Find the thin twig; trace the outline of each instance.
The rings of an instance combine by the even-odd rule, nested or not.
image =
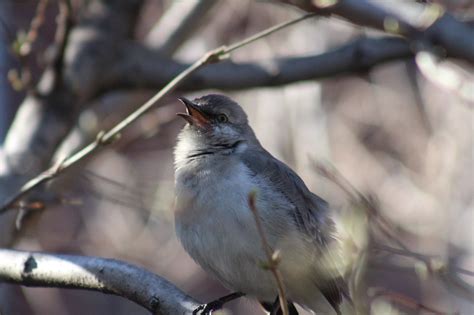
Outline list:
[[[463,269],[448,263],[443,265],[436,264],[436,261],[442,261],[434,257],[430,257],[411,250],[393,231],[392,225],[389,220],[382,216],[378,210],[375,201],[365,196],[356,189],[336,168],[318,163],[313,161],[312,167],[320,174],[333,182],[343,190],[349,197],[353,203],[362,207],[367,213],[371,222],[375,223],[373,226],[377,228],[390,241],[396,244],[400,248],[393,248],[388,246],[376,244],[374,249],[383,250],[395,254],[410,257],[424,264],[431,275],[435,275],[445,282],[455,284],[462,294],[468,296],[472,295],[472,286],[469,286],[465,281],[461,280],[457,273],[472,276],[474,272],[469,270]],[[451,274],[449,271],[450,270],[456,274]]]
[[[312,16],[312,14],[308,14],[270,28],[255,35],[229,46],[222,46],[208,52],[202,57],[178,75],[151,98],[123,120],[109,130],[98,134],[95,141],[91,143],[76,153],[66,158],[55,166],[51,167],[36,177],[24,184],[18,193],[6,201],[0,208],[0,214],[17,207],[17,202],[35,188],[51,180],[71,167],[84,159],[100,148],[113,142],[119,137],[121,132],[131,124],[147,112],[161,99],[173,90],[193,73],[205,65],[218,62],[229,57],[230,52],[249,44],[254,41],[269,35],[275,32]]]
[[[21,56],[25,56],[29,54],[31,50],[33,44],[36,40],[38,36],[38,32],[40,28],[43,24],[45,19],[45,15],[49,0],[40,0],[37,5],[36,12],[34,18],[32,19],[30,27],[26,36],[25,41],[21,43],[20,47],[19,52]]]
[[[447,315],[451,314],[455,315],[460,313],[457,312],[453,313],[442,312],[431,307],[417,301],[407,296],[398,293],[385,290],[381,290],[374,293],[371,298],[371,303],[376,299],[380,297],[385,297],[399,304],[409,308],[415,311],[426,311],[436,315]]]
[[[414,259],[421,262],[425,264],[427,268],[430,272],[435,272],[448,267],[447,265],[437,265],[436,267],[432,266],[437,262],[441,262],[443,257],[426,255],[411,251],[408,249],[400,249],[381,244],[374,244],[374,249],[387,252],[395,255],[407,257]],[[449,269],[450,268],[457,273],[472,277],[474,277],[474,271],[462,268],[449,264]]]
[[[227,47],[227,54],[235,50],[251,43],[261,38],[269,35],[282,29],[302,21],[309,18],[318,15],[314,13],[310,13],[289,21],[281,23],[260,32],[241,41],[233,44]]]
[[[16,40],[13,45],[13,49],[17,55],[20,66],[19,72],[15,69],[11,69],[8,74],[8,78],[15,90],[32,90],[33,88],[32,77],[30,69],[27,62],[27,57],[31,54],[32,48],[38,37],[39,30],[44,23],[46,10],[49,2],[49,0],[40,0],[37,5],[35,14],[30,24],[29,29],[25,36],[18,35]]]
[[[131,114],[119,123],[106,132],[99,132],[95,141],[91,143],[76,153],[66,158],[56,166],[53,166],[38,176],[24,184],[18,193],[5,203],[0,210],[0,214],[16,206],[17,202],[32,190],[58,176],[58,175],[87,157],[99,148],[111,143],[118,138],[120,133],[132,123],[148,111],[155,103],[172,90],[192,73],[204,65],[214,60],[218,60],[219,56],[224,53],[223,47],[208,53],[201,58],[172,80],[167,85],[144,104]]]
[[[312,166],[318,173],[334,183],[347,194],[353,203],[360,206],[365,209],[371,220],[375,222],[381,233],[397,245],[405,250],[409,251],[408,247],[392,232],[391,225],[385,218],[381,216],[379,211],[377,211],[376,201],[372,198],[365,196],[356,189],[335,167],[318,163],[312,160]]]
[[[52,63],[54,69],[57,76],[56,81],[57,82],[61,81],[62,72],[62,68],[64,60],[64,55],[66,48],[71,29],[73,25],[72,9],[72,5],[70,0],[59,0],[58,4],[59,12],[57,19],[57,26],[54,41],[56,51],[51,63]]]
[[[248,199],[248,203],[251,210],[254,216],[255,221],[258,232],[262,243],[263,248],[267,257],[267,261],[265,267],[269,269],[273,274],[277,284],[278,295],[281,309],[282,311],[282,315],[288,315],[289,311],[282,276],[278,268],[280,260],[279,252],[272,249],[267,240],[266,235],[263,229],[257,207],[256,206],[256,192],[254,191],[249,194]]]
[[[58,2],[59,12],[56,19],[57,24],[53,46],[54,48],[54,55],[50,59],[47,68],[51,69],[51,77],[52,85],[59,85],[62,81],[63,69],[64,53],[66,48],[67,40],[72,27],[72,8],[70,0],[59,0]],[[29,45],[36,39],[39,26],[40,26],[44,18],[45,11],[48,1],[42,1],[38,4],[37,15],[34,20],[40,20],[32,24],[32,29],[34,24],[35,26],[34,35],[31,35],[31,41]],[[32,207],[28,204],[24,205],[19,203],[20,210],[16,219],[16,225],[18,231],[22,225],[23,220],[27,215],[29,211],[38,210],[38,207]],[[40,94],[42,93],[41,88],[36,88],[29,84],[28,89]],[[34,200],[33,204],[38,204]],[[24,58],[21,54],[20,59]],[[27,68],[23,67],[23,71]]]

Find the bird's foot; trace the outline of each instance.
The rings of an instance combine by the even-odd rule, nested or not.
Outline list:
[[[193,315],[212,315],[213,312],[217,310],[222,308],[224,303],[223,303],[218,300],[214,301],[213,301],[207,304],[203,304],[198,307],[193,311]]]
[[[280,305],[279,297],[277,296],[274,302],[273,303],[265,302],[260,302],[263,308],[267,311],[269,315],[282,315],[282,311]],[[294,304],[290,301],[288,301],[288,305],[289,315],[297,315],[299,314]]]
[[[245,294],[238,292],[236,292],[225,296],[206,304],[203,304],[198,307],[193,311],[193,315],[212,315],[213,312],[222,308],[224,304],[238,298],[242,297]]]

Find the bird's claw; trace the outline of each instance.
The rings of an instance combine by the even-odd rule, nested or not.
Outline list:
[[[213,312],[223,307],[224,302],[223,302],[219,300],[215,300],[217,301],[213,301],[207,304],[203,304],[199,306],[193,311],[193,315],[212,315]]]

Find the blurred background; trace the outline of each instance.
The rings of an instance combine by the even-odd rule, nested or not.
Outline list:
[[[292,167],[305,181],[311,190],[333,204],[356,248],[351,255],[364,256],[364,271],[360,280],[374,314],[473,314],[474,258],[473,112],[474,91],[472,64],[449,59],[448,69],[469,78],[463,95],[423,75],[413,56],[341,75],[273,87],[222,90],[189,88],[172,93],[122,135],[121,139],[72,171],[62,175],[47,188],[62,197],[60,203],[52,203],[46,210],[25,216],[20,229],[13,232],[13,247],[18,249],[116,258],[141,266],[167,279],[197,300],[205,302],[229,293],[219,283],[204,273],[185,252],[175,237],[173,218],[173,150],[177,134],[184,124],[174,113],[184,110],[175,97],[182,95],[191,98],[211,93],[225,93],[243,106],[259,139],[271,153]],[[147,0],[139,5],[130,40],[145,43],[159,54],[190,63],[210,49],[237,41],[273,25],[300,16],[302,12],[290,6],[268,1],[215,1],[202,6],[190,31],[176,47],[162,49],[167,27],[173,28],[193,1]],[[53,43],[59,11],[55,1],[1,0],[0,8],[0,144],[7,133],[15,113],[27,94],[28,86],[36,85],[51,59],[48,47]],[[326,52],[361,37],[380,37],[381,33],[363,28],[335,18],[313,18],[294,25],[232,53],[232,60],[237,63],[270,60],[277,57],[304,56]],[[148,314],[145,309],[122,298],[87,291],[45,288],[33,288],[1,284],[0,309],[1,315],[20,314]],[[96,93],[75,113],[71,129],[50,160],[57,160],[91,141],[99,130],[109,127],[154,94],[158,90],[145,83],[132,89],[118,86]],[[398,245],[377,229],[369,218],[353,209],[354,203],[334,182],[321,175],[321,165],[332,165],[357,191],[376,200],[376,209],[398,240],[407,245],[411,254],[397,252]],[[462,20],[474,19],[474,9],[470,0],[437,1]],[[101,13],[103,8],[92,1],[76,0],[71,2],[74,21]],[[223,314],[264,314],[255,301],[241,299],[229,304]],[[35,21],[41,23],[28,53],[23,55],[13,48]],[[387,0],[382,2],[408,4],[416,1]]]

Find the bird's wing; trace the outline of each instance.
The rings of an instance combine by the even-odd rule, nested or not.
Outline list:
[[[275,158],[267,151],[262,148],[257,150],[248,150],[241,156],[244,163],[254,176],[264,179],[266,183],[271,186],[273,190],[281,194],[288,202],[294,206],[290,213],[299,229],[309,238],[320,246],[325,243],[330,243],[334,235],[334,223],[329,217],[329,207],[326,201],[314,194],[308,189],[303,181],[295,172],[282,162]]]
[[[334,223],[329,216],[329,208],[328,204],[325,200],[314,194],[308,189],[302,179],[292,170],[282,162],[275,158],[267,151],[262,148],[257,150],[247,150],[245,154],[242,154],[242,161],[255,176],[263,177],[273,189],[277,191],[285,197],[294,207],[291,213],[297,227],[308,239],[314,243],[316,248],[321,249],[320,255],[330,255],[326,263],[330,263],[331,257],[335,256],[329,247],[335,242],[335,230]],[[345,287],[345,282],[332,266],[327,266],[327,272],[332,274],[320,275],[325,279],[317,284],[320,291],[336,310],[341,302],[343,295],[347,295]]]

